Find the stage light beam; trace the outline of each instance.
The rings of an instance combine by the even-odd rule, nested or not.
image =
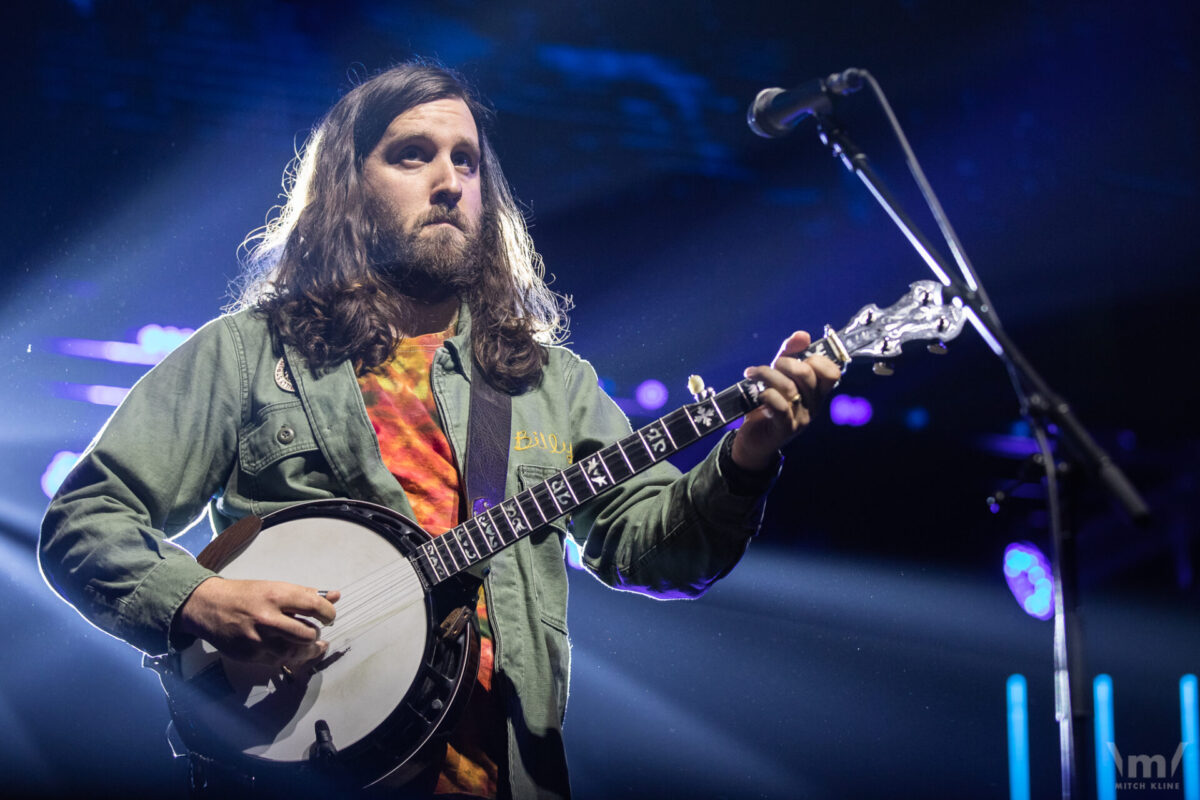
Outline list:
[[[142,327],[137,331],[134,342],[112,341],[71,338],[60,338],[52,340],[52,349],[64,355],[108,361],[112,363],[137,364],[151,366],[156,364],[195,332],[189,328],[150,324]]]

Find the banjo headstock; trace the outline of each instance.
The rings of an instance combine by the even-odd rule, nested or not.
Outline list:
[[[884,309],[872,304],[865,306],[854,315],[846,326],[834,334],[838,343],[845,352],[846,360],[857,357],[866,357],[874,359],[889,359],[899,355],[904,342],[918,340],[935,342],[931,349],[959,335],[965,323],[964,309],[943,301],[942,284],[932,280],[922,280],[911,283],[909,291],[894,304]]]

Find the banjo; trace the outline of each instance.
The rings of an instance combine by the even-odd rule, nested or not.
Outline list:
[[[389,508],[353,500],[324,500],[297,504],[262,518],[247,517],[211,541],[197,560],[226,578],[275,580],[341,589],[336,622],[320,632],[330,646],[321,660],[284,669],[233,661],[203,640],[147,663],[160,674],[176,729],[188,748],[262,786],[311,789],[324,783],[341,788],[400,786],[419,774],[461,715],[478,670],[479,646],[473,619],[478,567],[492,555],[759,406],[763,383],[746,379],[717,394],[695,375],[688,381],[695,400],[434,538]],[[829,327],[800,357],[823,354],[845,370],[855,356],[876,359],[876,372],[909,340],[935,340],[932,350],[961,333],[965,317],[961,307],[944,303],[939,282],[918,280],[898,302],[885,309],[865,305],[841,331]]]

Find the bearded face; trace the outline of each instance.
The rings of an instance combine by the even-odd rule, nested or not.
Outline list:
[[[367,253],[379,271],[406,294],[420,300],[440,300],[470,284],[476,275],[482,218],[481,151],[476,123],[464,100],[452,96],[418,105],[396,116],[363,163],[362,175],[367,197],[367,211],[376,231]]]
[[[368,256],[375,271],[407,296],[427,302],[435,302],[467,289],[478,277],[482,255],[481,223],[469,224],[457,208],[434,207],[422,214],[411,229],[404,225],[396,210],[377,196],[368,201],[367,212],[376,230],[375,238],[368,246]]]

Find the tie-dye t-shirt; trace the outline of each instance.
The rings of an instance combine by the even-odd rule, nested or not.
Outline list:
[[[383,461],[405,490],[419,525],[431,535],[440,535],[459,523],[459,479],[451,448],[437,421],[438,413],[429,378],[433,357],[445,339],[454,334],[454,325],[445,331],[402,340],[392,357],[379,371],[358,378],[366,409],[378,438]],[[450,737],[434,794],[455,793],[495,799],[499,775],[497,764],[503,763],[507,738],[503,714],[492,689],[493,649],[482,587],[476,603],[481,638],[480,663],[477,680],[463,719]]]

